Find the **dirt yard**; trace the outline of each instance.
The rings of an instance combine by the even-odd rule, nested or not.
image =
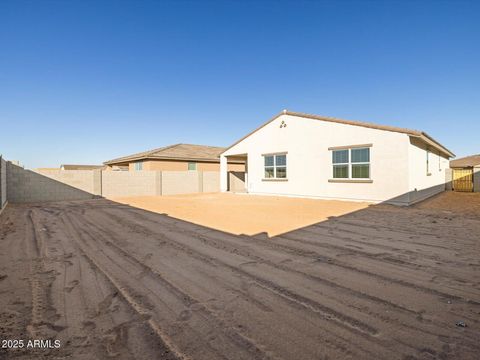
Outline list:
[[[262,359],[389,359],[477,359],[480,350],[480,212],[457,211],[456,201],[462,201],[462,208],[479,209],[480,196],[472,194],[444,194],[414,207],[372,206],[270,238],[263,234],[255,236],[238,236],[107,200],[98,200],[28,205],[10,205],[0,217],[0,339],[59,339],[61,346],[57,349],[0,349],[1,359]],[[462,320],[467,327],[456,326]]]
[[[368,203],[325,200],[306,199],[274,196],[255,196],[227,193],[212,193],[210,194],[194,194],[171,196],[150,196],[115,198],[111,200],[121,203],[162,214],[204,226],[238,235],[256,235],[264,232],[269,236],[274,236],[311,225],[326,220],[332,216],[338,216],[368,207]]]

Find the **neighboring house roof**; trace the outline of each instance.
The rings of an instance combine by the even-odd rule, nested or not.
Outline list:
[[[425,142],[443,152],[447,155],[451,157],[455,156],[452,152],[438,142],[426,133],[422,131],[414,130],[392,126],[380,125],[366,122],[347,120],[331,117],[322,116],[284,110],[250,133],[243,137],[225,150],[226,151],[265,126],[279,117],[283,115],[287,115],[311,119],[344,124],[364,127],[381,130],[395,132],[404,133],[410,136],[422,139]]]
[[[222,147],[189,144],[176,144],[168,146],[155,149],[144,152],[138,153],[104,162],[104,164],[109,165],[124,163],[148,159],[167,160],[200,161],[211,162],[220,162],[219,155],[226,149]]]
[[[91,170],[102,169],[106,166],[102,165],[78,165],[66,164],[60,166],[60,169],[65,170]]]
[[[480,166],[480,154],[475,154],[477,155],[473,155],[457,159],[450,161],[450,167],[453,168],[460,168],[469,167]]]

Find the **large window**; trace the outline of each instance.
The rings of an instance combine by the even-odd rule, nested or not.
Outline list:
[[[264,155],[264,170],[265,168],[264,177],[266,179],[287,179],[287,163],[286,154],[273,154],[271,155]]]
[[[143,170],[143,162],[139,161],[134,163],[134,167],[135,171],[139,171]]]
[[[352,148],[333,150],[332,151],[333,179],[370,179],[370,148]]]

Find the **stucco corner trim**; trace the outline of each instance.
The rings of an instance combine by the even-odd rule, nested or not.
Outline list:
[[[371,179],[329,179],[328,182],[333,183],[373,183],[373,180]]]

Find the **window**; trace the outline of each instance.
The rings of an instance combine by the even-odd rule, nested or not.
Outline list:
[[[195,171],[197,168],[197,164],[193,162],[189,162],[188,165],[188,170],[190,170]]]
[[[370,179],[370,148],[351,148],[347,149],[332,150],[333,179]]]
[[[135,161],[134,166],[135,171],[139,171],[143,170],[143,162],[139,161],[140,162],[136,162]]]
[[[429,157],[430,159],[430,151],[428,150],[426,150],[426,172],[427,176],[431,175],[430,170]]]
[[[345,150],[335,150],[332,152],[333,172],[333,178],[349,178],[349,150],[347,149]]]
[[[264,177],[266,179],[287,179],[287,165],[286,154],[273,154],[271,155],[264,155],[264,170],[265,168]]]

